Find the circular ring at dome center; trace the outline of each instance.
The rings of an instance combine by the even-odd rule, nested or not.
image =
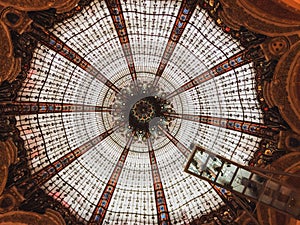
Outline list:
[[[160,119],[155,121],[166,121],[168,120],[166,114],[170,107],[166,106],[168,105],[167,101],[164,100],[156,96],[149,96],[144,98],[143,98],[135,103],[131,109],[130,111],[129,118],[129,124],[130,128],[136,132],[144,134],[144,137],[148,138],[151,134],[150,133],[150,124],[149,126],[150,122],[152,126],[152,128],[155,123],[151,122],[155,117],[156,118]]]

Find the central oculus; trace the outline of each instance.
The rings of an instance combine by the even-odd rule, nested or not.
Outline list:
[[[126,129],[129,133],[133,132],[135,136],[144,140],[148,139],[153,133],[153,137],[159,138],[158,131],[158,127],[165,129],[169,128],[173,119],[170,115],[174,112],[172,104],[167,100],[163,96],[165,95],[158,86],[154,87],[147,83],[139,83],[136,87],[129,85],[124,87],[118,95],[117,93],[114,103],[112,107],[114,111],[113,116],[114,120],[120,124],[124,124],[125,131],[126,133]]]
[[[136,132],[148,134],[146,136],[147,138],[150,133],[150,124],[154,125],[160,119],[165,119],[166,114],[165,105],[167,103],[160,98],[156,96],[150,96],[142,99],[136,102],[133,106],[130,111],[129,118],[129,125],[134,131],[135,129]]]

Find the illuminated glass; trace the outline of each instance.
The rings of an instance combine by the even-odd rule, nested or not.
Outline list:
[[[114,126],[121,114],[94,111],[68,112],[62,110],[59,114],[52,112],[17,116],[18,125],[28,151],[27,157],[33,174],[61,159],[67,154],[86,145],[91,146],[89,150],[50,178],[42,187],[46,192],[69,208],[84,221],[89,221],[110,178],[126,143],[129,127],[123,126],[102,141],[95,143],[90,141]],[[99,106],[109,107],[116,105],[116,94],[88,71],[76,65],[56,51],[40,43],[35,51],[28,76],[18,94],[18,102],[25,102],[67,104],[77,104],[94,107]],[[94,1],[79,13],[54,27],[51,32],[98,70],[121,90],[129,90],[131,83],[130,70],[121,44],[105,1]],[[159,93],[164,96],[234,55],[244,50],[238,42],[222,31],[202,8],[197,6],[165,68],[159,82]],[[251,62],[200,84],[173,97],[169,102],[176,113],[208,116],[252,122],[262,123],[262,115],[256,98],[255,87],[255,72]],[[182,2],[178,1],[138,1],[128,0],[121,3],[138,81],[146,85],[151,84],[160,64]],[[157,129],[151,136],[160,176],[171,222],[181,224],[200,217],[223,204],[221,199],[206,181],[200,180],[184,172],[183,168],[187,159],[177,147]],[[105,215],[104,221],[113,224],[157,224],[157,212],[150,161],[146,142],[135,136]],[[261,139],[252,135],[214,125],[179,119],[173,119],[168,131],[190,151],[193,145],[198,144],[227,158],[245,165],[257,149]]]

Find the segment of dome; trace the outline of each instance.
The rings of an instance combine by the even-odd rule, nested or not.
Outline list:
[[[262,138],[271,138],[276,131],[264,126],[263,116],[256,92],[256,73],[250,50],[242,46],[238,40],[222,30],[196,0],[154,1],[128,1],[108,0],[92,2],[73,15],[47,29],[35,22],[29,35],[38,41],[28,73],[18,93],[17,101],[27,107],[27,113],[16,115],[17,125],[24,140],[32,181],[21,184],[29,189],[36,185],[65,206],[84,224],[186,224],[224,205],[223,196],[209,183],[182,171],[195,145],[243,165],[247,164],[257,150]]]

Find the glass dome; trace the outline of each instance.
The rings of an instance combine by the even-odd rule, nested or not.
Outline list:
[[[17,117],[17,124],[24,140],[32,175],[37,184],[51,196],[70,209],[78,218],[86,223],[121,224],[185,224],[223,205],[222,199],[208,183],[182,171],[194,146],[198,145],[241,164],[246,164],[257,149],[261,138],[250,125],[258,126],[263,123],[262,116],[255,89],[255,70],[252,62],[244,57],[246,50],[238,42],[216,25],[214,20],[194,1],[143,1],[94,1],[72,17],[57,24],[49,30],[40,30],[45,36],[41,39],[35,52],[27,78],[24,82],[17,99],[24,106],[24,112]]]

